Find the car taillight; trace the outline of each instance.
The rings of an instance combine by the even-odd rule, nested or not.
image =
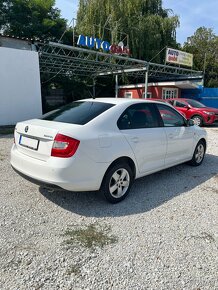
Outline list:
[[[56,157],[67,158],[72,156],[75,154],[80,142],[80,141],[75,139],[61,134],[57,134],[54,140],[53,147],[52,146],[51,156]]]

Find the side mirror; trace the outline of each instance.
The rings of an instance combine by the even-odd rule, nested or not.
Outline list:
[[[191,119],[189,119],[188,122],[188,126],[194,126],[195,125],[193,120]]]
[[[191,108],[190,105],[187,105],[183,108],[186,108],[188,110]]]

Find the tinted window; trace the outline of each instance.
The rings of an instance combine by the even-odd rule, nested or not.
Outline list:
[[[187,100],[187,103],[191,105],[192,107],[197,108],[202,108],[207,107],[205,105],[197,101],[193,100]]]
[[[167,100],[168,103],[173,106],[174,102],[174,100]]]
[[[188,105],[184,103],[179,101],[175,101],[175,106],[178,107],[185,107]]]
[[[161,104],[157,104],[157,107],[159,111],[165,127],[177,127],[184,126],[185,124],[184,118],[178,113],[173,109],[167,106]]]
[[[119,129],[123,130],[128,129],[133,129],[148,128],[159,127],[159,122],[158,117],[155,111],[155,107],[151,104],[135,104],[126,109],[119,119],[117,124]]]
[[[97,102],[85,101],[87,102],[80,101],[78,102],[74,102],[67,105],[54,112],[47,116],[42,119],[46,120],[50,120],[58,122],[68,123],[75,124],[84,125],[113,106],[115,106],[113,104]]]

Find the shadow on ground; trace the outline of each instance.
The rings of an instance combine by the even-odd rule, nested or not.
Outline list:
[[[204,163],[198,167],[192,167],[184,164],[147,176],[136,180],[128,197],[120,203],[114,205],[106,202],[102,197],[99,192],[87,192],[83,193],[64,191],[58,191],[50,192],[41,186],[39,189],[42,195],[59,206],[67,210],[78,214],[84,216],[94,217],[123,216],[137,214],[143,212],[145,212],[157,207],[179,195],[189,191],[200,185],[211,178],[218,175],[218,156],[207,154],[205,157]]]

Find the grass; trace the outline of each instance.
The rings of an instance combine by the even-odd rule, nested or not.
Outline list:
[[[15,126],[0,126],[0,135],[4,135],[13,134],[14,132],[14,130]]]
[[[0,154],[0,161],[3,161],[5,156]]]
[[[83,247],[91,249],[91,248],[96,247],[101,247],[101,248],[109,244],[115,243],[117,240],[117,238],[109,234],[110,228],[110,227],[105,228],[101,228],[95,224],[91,224],[85,227],[74,229],[67,229],[64,234],[67,238],[65,242],[65,243],[69,245],[73,245],[77,243],[81,244]]]
[[[80,275],[81,271],[80,266],[76,264],[72,265],[71,265],[69,269],[67,271],[67,275],[75,274],[76,275]]]

